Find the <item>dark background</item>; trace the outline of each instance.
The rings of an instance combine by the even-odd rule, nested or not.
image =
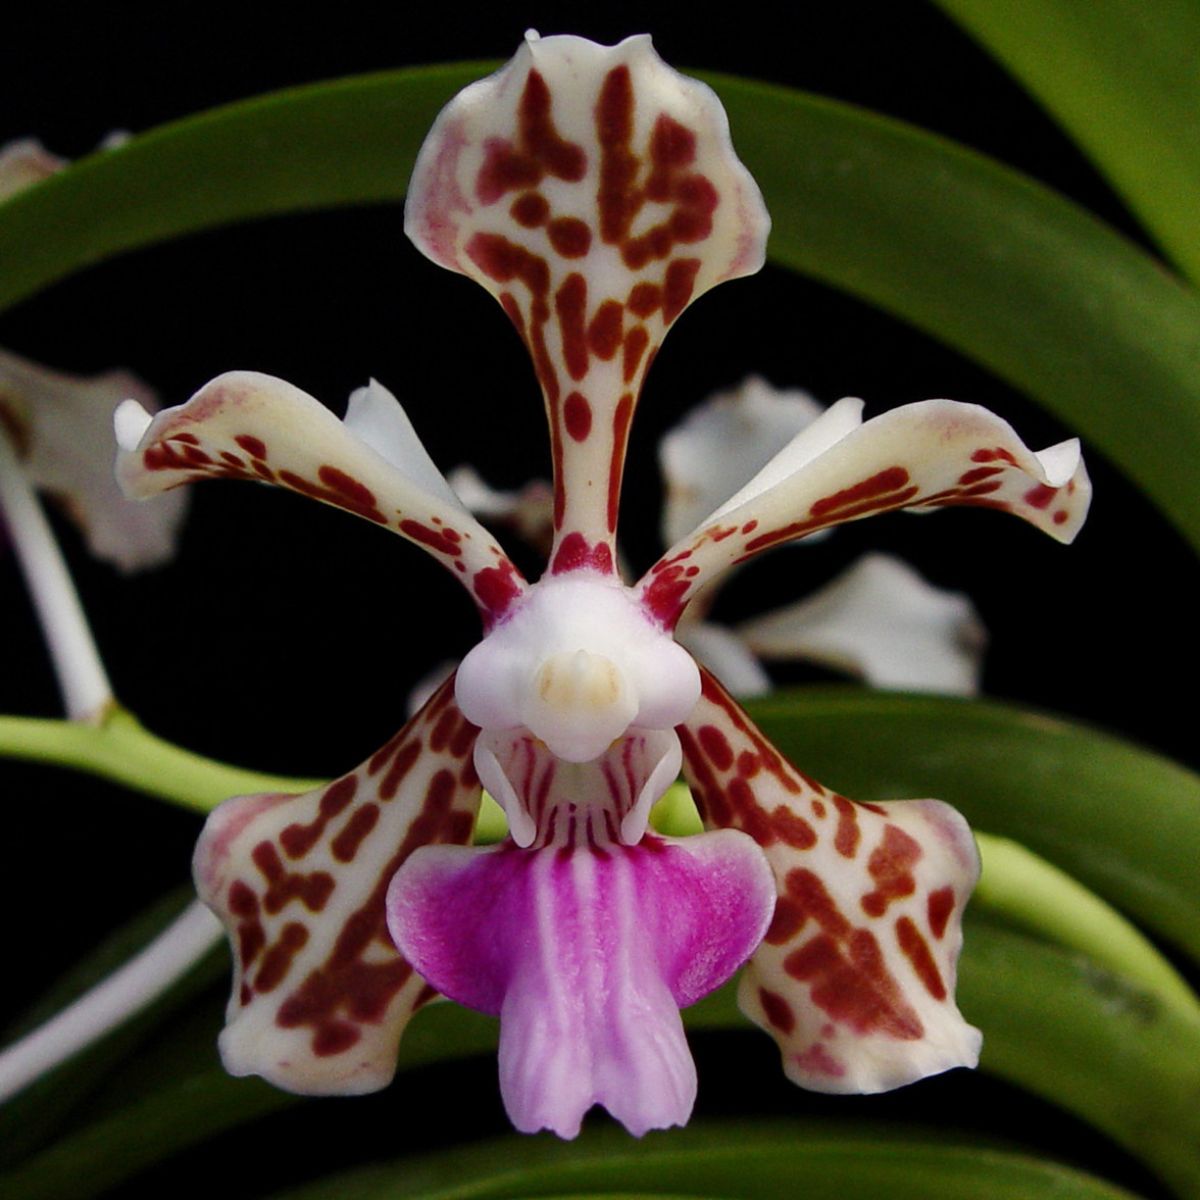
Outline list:
[[[742,0],[717,25],[701,23],[694,5],[423,6],[342,2],[305,17],[293,6],[179,1],[165,6],[45,4],[8,15],[0,56],[0,142],[31,133],[65,156],[85,154],[114,127],[139,131],[229,100],[338,75],[451,59],[508,57],[527,26],[610,41],[648,29],[667,62],[770,79],[881,110],[970,144],[1061,190],[1138,239],[1137,225],[1049,119],[933,6],[913,0],[780,7]],[[483,289],[433,267],[404,240],[399,209],[391,206],[283,219],[204,234],[95,267],[0,315],[0,345],[67,371],[131,366],[176,404],[224,369],[253,368],[283,376],[341,410],[348,392],[373,375],[396,391],[441,467],[471,461],[494,483],[512,486],[549,470],[539,399],[523,349]],[[120,699],[153,730],[194,750],[263,770],[329,776],[360,762],[402,723],[408,687],[435,663],[465,651],[477,632],[467,596],[414,547],[336,511],[260,487],[196,488],[177,565],[130,580],[88,560],[68,526],[59,527]],[[1066,549],[1000,514],[973,510],[857,523],[816,548],[796,548],[742,574],[723,599],[724,615],[743,614],[814,588],[869,547],[901,552],[934,582],[970,593],[991,632],[986,693],[1088,720],[1196,764],[1192,722],[1174,694],[1196,664],[1190,631],[1200,582],[1194,557],[1151,507],[1092,450],[1096,503],[1077,545]],[[656,438],[695,402],[755,370],[780,386],[804,386],[825,402],[861,394],[870,412],[934,395],[984,403],[1001,413],[1035,449],[1073,434],[1022,396],[931,339],[842,295],[769,266],[762,276],[717,289],[684,315],[657,358],[634,426],[621,540],[639,571],[657,556]],[[112,925],[185,878],[199,818],[80,775],[4,763],[10,921],[4,1011],[16,1010]],[[57,716],[59,700],[12,559],[0,560],[0,605],[6,632],[0,711]],[[766,1039],[735,1042],[764,1099],[779,1110],[853,1112],[882,1117],[913,1111],[913,1098],[833,1110],[777,1084]],[[984,1080],[963,1101],[952,1083],[927,1102],[950,1113],[981,1102],[1010,1107],[1017,1095]],[[705,1072],[720,1079],[721,1038],[701,1043],[701,1109],[714,1114],[731,1106]],[[1046,1137],[1103,1166],[1106,1151],[1081,1129],[1049,1123]],[[487,1063],[465,1085],[487,1097],[483,1128],[501,1129]],[[358,1110],[387,1123],[391,1092]],[[458,1083],[462,1067],[437,1077]]]

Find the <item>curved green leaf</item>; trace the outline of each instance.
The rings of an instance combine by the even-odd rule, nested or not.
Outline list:
[[[1106,1132],[1185,1195],[1200,1194],[1200,1112],[1193,1100],[1200,1092],[1200,1020],[1189,1020],[1088,961],[1017,934],[973,920],[960,968],[959,997],[966,1016],[985,1030],[983,1067],[1061,1106]],[[96,1120],[0,1178],[0,1193],[8,1200],[54,1200],[67,1193],[80,1200],[100,1194],[156,1162],[241,1123],[301,1101],[257,1080],[233,1079],[211,1065],[219,1014],[208,1016],[207,1042],[176,1036],[152,1064],[132,1060],[119,1084],[95,1100]],[[405,1070],[441,1061],[495,1050],[496,1022],[448,1003],[422,1011],[406,1033],[401,1052],[401,1089]],[[689,1029],[750,1028],[737,1011],[732,987],[726,987],[685,1013]]]
[[[989,702],[881,693],[831,687],[776,693],[748,706],[757,721],[785,754],[824,783],[859,799],[934,796],[953,804],[975,825],[1021,842],[1154,930],[1200,957],[1200,777],[1169,760],[1104,733],[1048,716]]]
[[[848,1200],[886,1196],[891,1200],[1024,1200],[1114,1200],[1130,1193],[1070,1168],[988,1147],[948,1145],[924,1130],[873,1130],[829,1124],[711,1124],[651,1135],[637,1142],[612,1130],[589,1131],[573,1143],[507,1139],[346,1173],[287,1193],[287,1200],[392,1200],[510,1200],[514,1197],[678,1196],[772,1200],[799,1193],[807,1200]]]
[[[0,204],[0,309],[81,268],[127,250],[188,233],[251,218],[351,204],[399,200],[404,195],[417,150],[438,111],[455,92],[490,69],[491,64],[455,64],[360,77],[283,91],[171,123],[77,162],[68,169]]]
[[[1200,998],[1155,945],[1129,920],[1078,881],[1012,839],[997,837],[977,829],[973,830],[982,861],[982,873],[971,902],[986,917],[1011,926],[1070,951],[1077,951],[1109,970],[1122,975],[1166,1004],[1189,1016],[1200,1016]]]
[[[1200,7],[1192,0],[1156,0],[1151,5],[1129,0],[1082,4],[1069,0],[937,0],[941,7],[986,46],[1037,96],[1093,159],[1170,256],[1194,280],[1200,279],[1200,88]]]
[[[1200,1091],[1200,1019],[1171,1010],[1124,979],[1079,956],[976,922],[970,924],[960,971],[958,1001],[965,1015],[985,1031],[981,1067],[1063,1106],[1106,1133],[1158,1173],[1183,1198],[1200,1194],[1200,1113],[1195,1098]]]
[[[1200,496],[1192,470],[1200,451],[1200,300],[1144,254],[1075,205],[988,159],[899,123],[791,90],[710,75],[728,108],[739,152],[760,181],[775,221],[771,252],[775,260],[864,298],[948,342],[1040,400],[1127,470],[1187,536],[1200,547]],[[486,69],[478,64],[408,70],[292,90],[174,123],[91,158],[0,205],[0,309],[81,267],[135,246],[249,217],[402,197],[417,146],[438,108],[454,91]]]
[[[1126,470],[1196,547],[1200,548],[1200,489],[1196,489],[1194,465],[1200,452],[1200,298],[1150,258],[1076,205],[998,163],[911,127],[784,89],[712,78],[728,108],[736,146],[764,190],[774,222],[770,251],[774,260],[861,297],[945,341],[1037,399]]]

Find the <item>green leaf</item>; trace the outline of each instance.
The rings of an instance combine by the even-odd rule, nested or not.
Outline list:
[[[1113,1200],[1131,1195],[1105,1182],[1060,1165],[988,1147],[949,1145],[926,1130],[866,1129],[835,1123],[756,1123],[698,1124],[685,1130],[651,1133],[638,1142],[611,1129],[585,1132],[575,1143],[510,1138],[342,1174],[285,1194],[288,1200],[392,1200],[509,1200],[513,1197],[687,1196],[771,1200],[801,1194],[808,1200],[872,1200],[885,1195],[891,1200],[1033,1200]]]
[[[1192,468],[1200,449],[1200,299],[1128,242],[1070,202],[995,162],[900,123],[792,90],[709,75],[728,108],[739,152],[760,181],[775,222],[770,251],[776,261],[866,299],[944,340],[1040,400],[1127,471],[1200,548],[1200,497]],[[486,67],[462,64],[402,71],[292,90],[175,123],[90,158],[0,205],[0,309],[90,263],[165,238],[246,218],[339,205],[401,199],[419,142],[443,101]]]
[[[0,309],[81,268],[124,251],[188,233],[256,217],[403,198],[418,147],[441,107],[458,90],[491,69],[491,64],[457,64],[366,76],[282,91],[174,122],[99,153],[0,204]]]
[[[1023,843],[1156,932],[1200,957],[1200,892],[1195,865],[1200,861],[1200,777],[1169,760],[1104,733],[1047,716],[991,702],[891,694],[830,687],[777,693],[748,705],[756,721],[783,752],[807,772],[847,795],[867,800],[933,796],[953,804],[973,824]]]
[[[727,105],[737,149],[761,185],[774,221],[770,252],[774,260],[860,297],[950,344],[1038,400],[1129,474],[1193,544],[1200,549],[1200,494],[1193,469],[1200,451],[1200,298],[1149,257],[1078,206],[998,163],[910,126],[780,88],[710,76]]]
[[[1096,966],[1091,960],[976,921],[968,924],[967,943],[960,965],[958,1000],[964,1015],[985,1031],[981,1067],[1068,1109],[1104,1132],[1153,1169],[1184,1198],[1200,1195],[1200,1059],[1200,1019],[1172,1010],[1125,979]]]
[[[1081,4],[1073,0],[937,0],[941,7],[986,46],[1039,99],[1090,156],[1168,254],[1194,280],[1200,279],[1200,76],[1200,8],[1194,0],[1156,0],[1151,4],[1120,0]]]
[[[1186,1016],[1200,1016],[1200,998],[1155,945],[1130,921],[1075,879],[1013,840],[984,833],[977,828],[973,830],[982,861],[982,873],[971,903],[987,917],[1093,959],[1097,964],[1123,976]]]
[[[1200,1112],[1193,1100],[1200,1091],[1200,1021],[1189,1020],[1086,959],[977,920],[971,923],[960,968],[959,997],[966,1016],[986,1031],[983,1067],[1057,1104],[1102,1129],[1186,1195],[1200,1194]],[[208,1044],[179,1049],[183,1036],[174,1036],[166,1060],[142,1065],[135,1058],[107,1099],[113,1108],[0,1179],[0,1194],[7,1200],[55,1200],[66,1193],[79,1200],[101,1194],[149,1166],[222,1131],[300,1101],[257,1080],[234,1080],[219,1070],[193,1064],[211,1062],[219,1015],[209,1014]],[[397,1087],[402,1094],[407,1070],[439,1061],[495,1050],[497,1022],[449,1003],[422,1010],[404,1036]],[[690,1029],[750,1029],[737,1010],[732,985],[690,1009],[684,1016]]]

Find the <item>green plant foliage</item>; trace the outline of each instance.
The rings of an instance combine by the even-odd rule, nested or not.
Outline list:
[[[998,57],[1062,124],[1108,178],[1170,258],[1193,281],[1200,279],[1200,142],[1196,137],[1200,100],[1200,7],[1192,0],[1156,0],[1151,4],[1120,0],[1081,4],[1070,0],[937,0],[941,7]]]
[[[590,1131],[573,1144],[509,1139],[344,1174],[286,1194],[288,1200],[314,1200],[335,1195],[341,1200],[504,1200],[514,1197],[678,1197],[737,1197],[741,1200],[769,1200],[800,1193],[808,1200],[872,1200],[885,1195],[892,1200],[947,1200],[969,1196],[977,1200],[1115,1200],[1130,1193],[1068,1168],[988,1147],[949,1145],[928,1131],[850,1128],[839,1124],[699,1124],[686,1130],[650,1134],[640,1141],[613,1136],[613,1131]]]

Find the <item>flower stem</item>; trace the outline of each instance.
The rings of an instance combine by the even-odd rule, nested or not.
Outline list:
[[[113,700],[113,693],[81,603],[53,533],[6,431],[0,424],[0,506],[45,637],[68,716],[75,721],[99,723]]]
[[[129,961],[33,1032],[0,1052],[0,1103],[17,1093],[148,1006],[191,969],[219,940],[223,931],[217,919],[199,901],[194,901],[157,937]]]
[[[182,749],[144,729],[131,714],[112,704],[96,726],[66,721],[0,715],[0,755],[72,767],[115,781],[194,811],[207,812],[230,796],[254,793],[300,793],[318,786],[321,781],[272,775],[238,768]]]

